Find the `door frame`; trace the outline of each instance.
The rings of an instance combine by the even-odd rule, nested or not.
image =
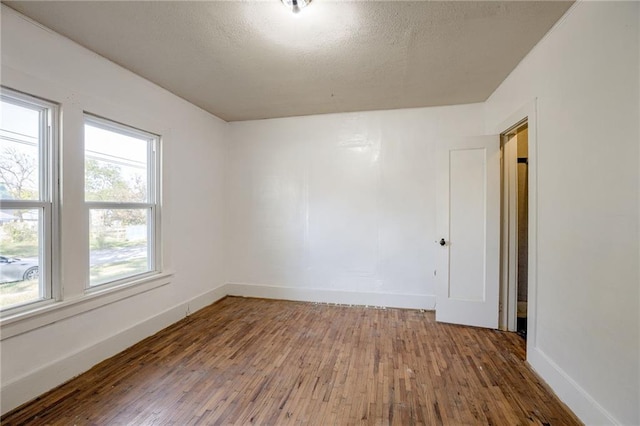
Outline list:
[[[517,130],[527,123],[526,118],[500,135],[501,151],[501,215],[500,219],[501,233],[500,262],[500,304],[499,329],[509,331],[517,331],[518,257],[518,243],[517,232],[518,228],[517,183],[517,153],[518,147]]]
[[[534,99],[516,110],[493,129],[488,129],[491,133],[504,134],[526,120],[528,124],[528,270],[527,341],[527,359],[531,358],[536,347],[537,335],[537,321],[538,289],[537,276],[538,266],[537,262],[538,252],[538,245],[537,232],[538,222],[537,217],[538,183],[537,179],[538,159],[537,122],[537,98]]]

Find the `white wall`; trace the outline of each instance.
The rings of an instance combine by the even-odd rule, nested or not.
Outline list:
[[[537,268],[534,264],[537,280],[535,336],[530,336],[529,361],[570,407],[588,424],[640,424],[639,361],[640,356],[639,303],[639,133],[639,3],[579,2],[500,86],[485,104],[488,132],[501,131],[500,124],[524,105],[537,98],[537,152],[532,154],[537,165]]]
[[[339,114],[231,123],[229,179],[230,201],[229,206],[230,228],[235,231],[229,242],[229,269],[230,291],[234,293],[307,300],[408,307],[433,308],[435,256],[436,252],[435,213],[436,146],[440,138],[483,133],[482,105],[477,104],[449,107]]]
[[[82,196],[82,170],[76,167],[82,160],[82,141],[80,129],[83,109],[151,131],[160,131],[163,137],[164,189],[163,228],[165,268],[175,272],[168,284],[129,298],[8,338],[1,341],[2,413],[30,399],[184,316],[187,310],[193,311],[224,295],[214,290],[225,283],[224,240],[225,171],[227,150],[226,123],[51,31],[39,27],[2,5],[2,85],[60,102],[65,128],[62,143],[64,152],[62,220],[64,228],[62,238],[63,281],[66,300],[83,295],[73,293],[84,287],[82,259],[86,257],[82,242],[74,238],[76,229],[83,226],[84,214],[78,203]],[[80,156],[74,170],[71,159]]]

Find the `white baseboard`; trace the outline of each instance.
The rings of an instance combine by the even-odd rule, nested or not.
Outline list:
[[[435,296],[431,295],[361,292],[259,285],[234,283],[229,283],[173,307],[102,341],[78,351],[64,358],[52,362],[1,387],[0,413],[3,414],[86,371],[96,364],[118,353],[149,336],[180,320],[188,313],[192,313],[228,295],[324,303],[377,306],[431,310],[435,309]],[[528,361],[533,368],[550,386],[559,397],[585,424],[604,425],[616,425],[621,424],[540,349],[535,347],[529,353]]]
[[[587,425],[618,425],[622,424],[610,413],[606,410],[562,369],[541,350],[538,348],[533,348],[528,354],[528,361],[531,366],[536,372],[553,390],[556,394],[576,415],[579,419]]]
[[[187,301],[183,302],[148,319],[95,344],[82,349],[61,359],[56,360],[2,386],[0,404],[0,413],[4,414],[78,375],[86,371],[98,363],[122,351],[185,317],[187,313],[192,313],[226,296],[224,285]]]
[[[273,286],[238,283],[227,283],[224,287],[227,295],[299,301],[353,305],[361,305],[430,310],[435,309],[435,295],[424,295],[389,293],[361,292],[320,289]]]

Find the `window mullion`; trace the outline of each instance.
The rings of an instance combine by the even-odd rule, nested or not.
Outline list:
[[[86,202],[87,209],[149,209],[155,205],[151,203],[129,203],[107,202]]]
[[[41,208],[52,203],[47,201],[27,200],[2,200],[1,203],[2,209],[13,209],[17,210],[24,209],[36,209]]]

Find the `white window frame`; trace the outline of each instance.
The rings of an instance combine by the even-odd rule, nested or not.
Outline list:
[[[48,264],[51,277],[48,284],[49,299],[8,307],[0,311],[0,342],[31,331],[159,288],[172,283],[174,275],[171,265],[171,250],[164,250],[162,243],[166,238],[161,220],[163,199],[162,150],[165,137],[170,138],[171,130],[166,124],[138,109],[128,109],[107,99],[88,97],[70,91],[65,87],[50,84],[23,73],[4,73],[0,86],[1,92],[48,105],[52,108],[47,124],[51,125],[47,166],[51,167],[51,234],[49,243],[41,242],[49,254],[42,260],[41,267],[44,281],[45,259]],[[89,218],[86,212],[84,196],[84,171],[83,130],[85,113],[99,117],[109,118],[108,122],[121,123],[128,129],[144,129],[152,135],[160,135],[157,141],[155,159],[156,184],[155,193],[156,199],[154,245],[155,252],[152,260],[155,264],[155,271],[133,276],[124,282],[89,287]]]
[[[153,133],[95,115],[85,111],[83,115],[84,123],[102,129],[148,141],[147,158],[147,186],[148,198],[147,202],[121,202],[85,201],[86,217],[88,221],[92,210],[111,209],[145,209],[149,210],[147,230],[147,253],[149,264],[149,271],[115,280],[93,285],[90,282],[90,265],[86,264],[87,272],[85,291],[89,293],[98,292],[115,287],[122,287],[135,284],[142,279],[162,273],[161,256],[161,223],[160,204],[161,190],[160,157],[161,137]],[[90,258],[89,235],[87,234],[86,238],[87,250]]]
[[[40,119],[38,144],[39,160],[39,200],[4,200],[0,201],[2,209],[36,209],[41,211],[39,223],[39,288],[40,299],[5,308],[0,308],[0,318],[11,316],[43,307],[61,299],[59,249],[60,245],[59,214],[59,150],[58,139],[59,105],[3,86],[0,89],[0,97],[6,102],[40,111]]]

